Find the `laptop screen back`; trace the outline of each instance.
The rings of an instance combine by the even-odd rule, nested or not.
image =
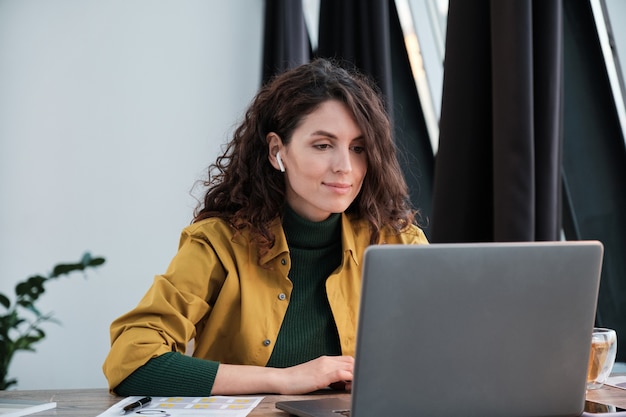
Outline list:
[[[577,416],[583,409],[591,333],[594,322],[603,248],[599,242],[588,242],[555,242],[409,245],[382,245],[369,247],[365,254],[352,403],[352,417],[377,417],[388,415],[422,415],[432,417],[457,415],[468,416]]]

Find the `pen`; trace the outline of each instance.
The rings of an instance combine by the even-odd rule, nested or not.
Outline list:
[[[145,397],[125,406],[120,413],[122,415],[135,411],[143,407],[149,403],[151,402],[151,397]]]

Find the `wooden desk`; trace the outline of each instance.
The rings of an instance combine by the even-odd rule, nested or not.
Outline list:
[[[48,417],[52,416],[75,417],[94,417],[105,411],[123,398],[109,394],[106,389],[80,389],[78,390],[48,390],[0,391],[0,398],[8,398],[43,401],[51,402],[56,400],[57,404],[56,409],[48,410],[31,415],[34,417]],[[345,393],[330,392],[318,394],[288,396],[284,395],[265,395],[263,401],[248,415],[252,417],[288,417],[287,413],[276,409],[274,405],[278,400],[290,400],[309,399],[315,396],[323,396],[346,397],[350,395]]]
[[[22,391],[0,391],[0,398],[29,399],[43,401],[57,401],[57,408],[33,414],[34,417],[49,417],[53,416],[74,417],[95,417],[120,401],[121,397],[112,396],[104,389],[82,389],[80,390],[44,390]],[[310,399],[315,396],[327,396],[346,397],[350,394],[340,394],[336,393],[328,393],[294,396],[266,395],[264,399],[249,415],[255,417],[288,417],[287,413],[277,410],[274,406],[275,402],[281,400],[287,400]],[[626,408],[626,390],[607,386],[600,389],[588,392],[587,399]]]
[[[626,409],[626,390],[617,388],[610,386],[605,385],[601,388],[596,390],[592,390],[587,392],[587,399],[605,404],[609,404]]]

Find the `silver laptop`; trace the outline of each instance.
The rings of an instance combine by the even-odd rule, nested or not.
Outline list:
[[[455,416],[508,417],[521,416],[528,417],[579,416],[583,411],[591,335],[594,323],[603,251],[602,243],[595,241],[565,242],[492,243],[370,246],[365,252],[354,378],[351,401],[330,398],[278,402],[276,407],[295,415],[309,417],[338,417],[351,408],[351,417],[408,416],[444,417]]]

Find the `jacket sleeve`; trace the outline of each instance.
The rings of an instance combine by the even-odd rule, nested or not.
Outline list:
[[[184,230],[178,252],[170,264],[166,273],[155,277],[153,284],[135,308],[114,321],[110,327],[111,348],[102,368],[108,381],[110,390],[114,390],[117,386],[136,370],[152,359],[170,352],[178,352],[185,353],[188,343],[196,336],[196,326],[211,310],[210,302],[216,298],[224,281],[225,273],[217,255],[207,240],[193,236]]]

